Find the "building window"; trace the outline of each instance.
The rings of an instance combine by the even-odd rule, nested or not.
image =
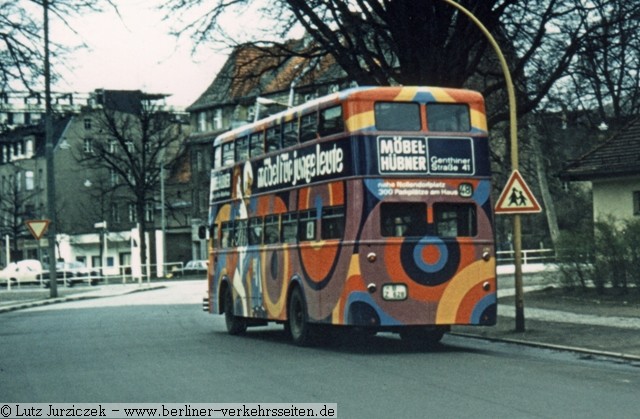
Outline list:
[[[112,204],[111,207],[111,219],[112,223],[119,223],[120,221],[120,215],[119,211],[118,206],[117,204]]]
[[[146,206],[145,207],[145,221],[148,222],[153,222],[154,220],[154,206],[153,202],[147,202]]]
[[[634,191],[633,194],[633,214],[637,216],[640,216],[640,191]]]
[[[218,108],[214,110],[213,125],[213,129],[221,129],[223,121],[222,116],[222,108]]]
[[[87,130],[91,130],[92,126],[92,122],[91,119],[87,118],[85,119],[84,120],[84,129]]]
[[[137,220],[136,213],[136,209],[134,204],[129,204],[128,207],[128,220],[131,222],[136,222]]]
[[[201,132],[205,132],[206,130],[206,112],[200,112],[198,115],[198,131]]]
[[[93,151],[93,144],[92,139],[88,138],[85,138],[84,141],[83,151],[86,153],[92,153]]]
[[[25,174],[25,188],[28,192],[29,191],[33,190],[35,186],[34,177],[34,172],[32,171],[26,171]]]
[[[110,184],[113,188],[114,187],[118,185],[118,173],[114,170],[116,169],[111,168],[110,171]]]

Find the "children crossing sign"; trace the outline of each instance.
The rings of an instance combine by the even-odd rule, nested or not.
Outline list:
[[[542,211],[541,207],[529,188],[518,171],[515,169],[512,173],[496,204],[495,209],[495,214],[509,214],[532,213],[538,213]]]

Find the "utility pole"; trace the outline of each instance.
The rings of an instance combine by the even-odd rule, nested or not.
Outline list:
[[[43,0],[44,18],[44,67],[45,89],[45,149],[47,169],[47,211],[50,222],[48,230],[49,277],[50,289],[50,297],[55,299],[58,295],[57,289],[56,254],[56,235],[55,196],[54,161],[54,150],[52,126],[51,97],[50,53],[49,48],[49,21],[48,16],[49,0]]]

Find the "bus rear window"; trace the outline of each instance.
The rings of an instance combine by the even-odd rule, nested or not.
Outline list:
[[[471,131],[469,106],[466,104],[427,104],[427,117],[428,129],[431,131],[466,132]]]
[[[379,102],[374,105],[375,119],[375,125],[378,130],[401,131],[418,131],[421,129],[420,114],[420,108],[418,103],[390,102]]]
[[[474,204],[438,203],[434,205],[434,216],[436,227],[436,232],[438,236],[447,238],[460,237],[472,237],[477,235],[477,225],[476,208]]]
[[[382,203],[380,209],[381,231],[382,236],[387,237],[423,236],[427,234],[427,208],[425,203],[404,203]]]

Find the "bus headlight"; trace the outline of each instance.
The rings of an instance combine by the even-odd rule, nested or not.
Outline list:
[[[406,284],[398,283],[390,283],[382,285],[382,296],[384,300],[393,301],[398,301],[407,299],[408,293]]]

